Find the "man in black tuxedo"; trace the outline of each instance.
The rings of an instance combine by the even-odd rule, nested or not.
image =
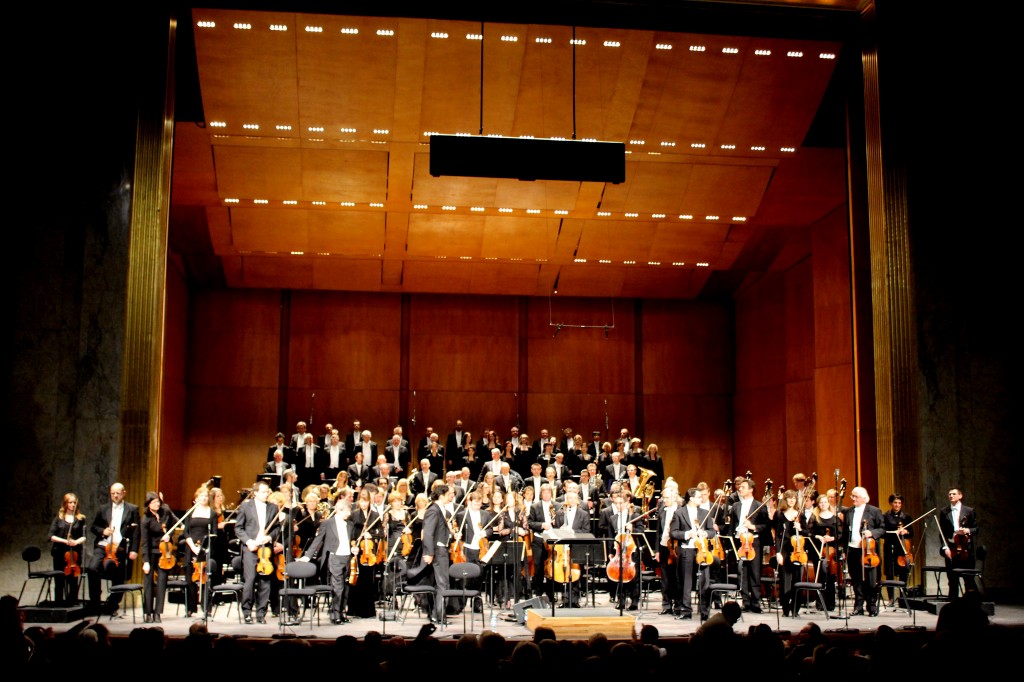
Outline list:
[[[494,479],[497,486],[503,493],[512,492],[517,492],[523,487],[523,480],[516,472],[512,471],[508,461],[501,462],[501,473]]]
[[[305,421],[298,421],[296,427],[296,433],[292,434],[290,441],[290,445],[295,452],[304,445],[306,439],[306,435],[312,435],[307,432],[307,425]]]
[[[283,460],[291,467],[294,461],[294,451],[290,446],[285,443],[285,435],[281,432],[276,433],[276,442],[268,448],[267,458],[267,462],[273,461],[275,452],[281,451],[283,455]]]
[[[599,535],[603,538],[633,538],[633,533],[640,530],[642,522],[633,520],[637,515],[631,503],[629,496],[620,491],[616,491],[610,494],[611,502],[601,512],[599,520]],[[609,589],[613,603],[617,603],[619,608],[624,608],[627,596],[630,604],[625,608],[630,611],[637,611],[640,592],[640,570],[636,570],[631,581],[622,581],[622,593],[618,594],[618,582],[610,582]],[[631,545],[633,549],[629,556],[617,553],[623,551],[614,544],[609,551],[609,556],[618,556],[623,565],[631,561],[636,569],[640,567],[640,553],[638,544],[632,540]],[[625,578],[624,572],[620,577]]]
[[[414,496],[420,493],[426,493],[429,495],[434,482],[438,479],[438,475],[431,471],[431,462],[427,459],[420,459],[420,470],[413,477],[410,483],[410,491]]]
[[[742,546],[742,534],[750,532],[753,536],[750,543],[754,555],[753,559],[741,561],[739,567],[740,591],[744,601],[744,610],[760,614],[761,583],[761,535],[770,530],[770,519],[766,506],[753,498],[754,483],[751,479],[742,478],[737,486],[738,499],[730,508],[730,516],[734,523],[734,527],[738,547]]]
[[[137,506],[124,501],[126,489],[122,483],[116,482],[109,488],[110,504],[104,503],[97,511],[92,523],[92,532],[95,537],[93,555],[88,566],[90,603],[97,613],[117,613],[122,594],[109,595],[102,610],[100,604],[101,580],[108,578],[112,586],[126,583],[126,578],[132,574],[132,563],[137,557],[141,534],[139,510]],[[108,546],[112,543],[116,548],[115,554],[117,564],[107,558]]]
[[[411,454],[407,446],[403,444],[403,440],[400,434],[394,434],[388,443],[383,454],[386,455],[386,460],[391,466],[391,470],[396,476],[403,477],[410,475],[409,466],[411,462]]]
[[[318,484],[326,478],[327,464],[324,457],[324,452],[314,443],[313,435],[306,433],[304,445],[296,451],[295,469],[298,475],[298,479],[300,490],[311,484]]]
[[[281,475],[283,481],[286,472],[293,470],[290,464],[285,461],[283,451],[278,451],[274,450],[274,458],[265,464],[265,473],[271,473]]]
[[[355,447],[362,439],[361,432],[362,434],[361,422],[355,419],[352,423],[352,428],[346,433],[345,440],[346,451],[351,459],[352,456],[355,451]],[[365,463],[372,463],[373,459],[365,459]]]
[[[252,614],[254,598],[254,592],[258,592],[255,600],[256,622],[264,623],[267,609],[269,605],[272,579],[276,579],[274,573],[263,575],[257,572],[258,557],[257,552],[261,547],[268,546],[273,550],[280,532],[280,523],[274,520],[279,511],[277,505],[267,502],[270,492],[270,486],[264,481],[258,481],[254,486],[254,497],[248,499],[239,506],[236,517],[235,534],[239,541],[243,571],[242,609],[245,623],[249,624],[253,622]]]
[[[347,469],[349,477],[349,486],[354,488],[361,487],[371,479],[372,474],[371,467],[364,463],[362,451],[355,452],[355,459],[354,463],[349,465]]]
[[[620,461],[621,454],[617,451],[611,452],[611,462],[605,467],[604,474],[604,480],[606,485],[610,488],[611,484],[617,481],[621,481],[627,477],[627,466]]]
[[[944,542],[941,552],[945,560],[948,575],[949,597],[954,599],[959,593],[959,579],[951,570],[955,568],[975,569],[975,538],[979,530],[975,510],[962,503],[962,491],[957,487],[951,487],[948,492],[949,505],[939,514],[939,523]]]
[[[876,587],[880,570],[880,563],[872,567],[864,565],[862,561],[864,554],[861,544],[871,539],[875,541],[875,552],[879,550],[878,542],[885,533],[884,518],[879,508],[868,504],[870,498],[865,488],[859,486],[852,489],[851,498],[854,503],[853,507],[845,509],[841,534],[846,547],[849,576],[855,595],[853,615],[864,615],[877,616]]]
[[[327,446],[323,451],[324,468],[325,479],[332,482],[336,480],[338,473],[342,470],[347,468],[348,462],[348,457],[343,445],[340,441],[339,435],[335,432],[330,438]]]
[[[450,563],[449,548],[452,536],[450,525],[451,517],[445,507],[452,504],[455,493],[442,483],[429,493],[433,503],[428,506],[424,514],[422,533],[423,562],[433,567],[435,594],[430,619],[432,623],[441,624],[444,619],[445,606],[442,594],[449,586],[449,569]]]
[[[376,462],[378,455],[378,447],[376,442],[371,440],[372,435],[370,431],[364,429],[361,433],[360,441],[355,444],[354,450],[350,451],[349,457],[354,456],[354,452],[361,450],[364,456],[364,461],[369,462]]]
[[[317,534],[304,555],[296,560],[307,562],[317,559],[320,555],[321,550],[325,550],[332,594],[330,617],[332,625],[349,622],[345,614],[349,588],[348,582],[350,566],[352,541],[356,539],[357,533],[352,519],[349,501],[339,497],[335,504],[335,514],[329,519],[321,523]],[[322,559],[319,564],[324,564]]]
[[[463,428],[463,421],[457,418],[453,432],[449,433],[446,441],[445,448],[447,455],[451,460],[449,463],[449,468],[464,455],[464,450],[468,442],[467,438],[468,434]]]
[[[692,619],[691,593],[693,589],[693,577],[697,551],[695,542],[699,539],[708,539],[714,537],[715,533],[712,525],[708,520],[709,511],[699,508],[703,498],[698,488],[693,487],[687,491],[686,505],[675,509],[670,520],[669,535],[678,542],[677,565],[671,568],[663,565],[662,570],[676,570],[681,589],[679,593],[679,602],[673,605],[676,616],[680,619]],[[697,571],[700,614],[701,621],[708,619],[710,608],[710,572],[704,567],[699,567]],[[665,495],[670,496],[674,504],[675,492],[670,492]]]
[[[322,449],[326,449],[330,444],[330,440],[334,430],[332,423],[325,423],[325,433],[317,438],[317,443]]]
[[[430,461],[432,470],[436,472],[443,472],[446,466],[445,457],[445,450],[444,446],[440,444],[438,434],[434,431],[430,436],[428,445],[426,451],[420,456],[421,462],[424,458]]]
[[[562,505],[555,513],[554,528],[569,528],[575,533],[591,533],[590,517],[588,511],[580,507],[578,494],[575,487],[571,487],[565,494]],[[567,583],[567,596],[563,601],[563,606],[574,608],[579,607],[579,595],[587,593],[586,578],[581,572],[580,580],[577,584]],[[574,556],[572,544],[563,545],[563,550],[567,555],[566,559],[570,567],[574,563],[583,563]]]

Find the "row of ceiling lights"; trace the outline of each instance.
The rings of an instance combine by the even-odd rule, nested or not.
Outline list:
[[[231,27],[237,30],[252,30],[253,26],[250,22],[234,22]],[[343,35],[359,35],[360,29],[356,27],[342,27],[338,32]],[[308,33],[324,33],[323,25],[307,25],[302,29]],[[519,36],[511,34],[501,34],[500,42],[513,43],[519,42]],[[376,36],[387,37],[394,37],[395,30],[384,28],[375,30]],[[447,39],[451,36],[446,31],[434,31],[429,35],[433,39]],[[216,21],[197,21],[197,27],[205,29],[216,28]],[[289,28],[283,24],[269,24],[269,31],[286,32]],[[538,35],[533,41],[538,44],[553,44],[552,38]],[[604,40],[601,46],[612,48],[621,47],[621,41],[611,40]],[[752,52],[757,56],[771,56],[772,50],[764,48],[757,48]],[[804,52],[797,50],[789,50],[784,54],[790,58],[803,58]],[[483,40],[484,36],[479,33],[467,33],[464,39],[474,41]],[[720,49],[723,54],[738,54],[740,50],[736,47],[727,46]],[[655,48],[659,50],[672,50],[675,46],[671,43],[656,43]],[[569,44],[580,46],[587,46],[587,39],[568,39]],[[706,52],[706,46],[694,44],[687,48],[692,52]],[[818,58],[831,60],[836,58],[836,53],[820,52]]]
[[[491,212],[503,215],[513,214],[518,210],[508,207],[490,208],[478,206],[467,207],[471,213],[486,213]],[[594,215],[600,218],[625,218],[636,219],[640,218],[640,212],[626,212],[619,214],[608,211],[596,211]],[[550,210],[534,209],[518,209],[528,215],[539,215],[548,214],[561,217],[569,215],[570,211],[563,209]],[[296,206],[300,204],[321,207],[334,206],[335,202],[318,201],[302,202],[295,200],[284,200],[279,203],[284,206]],[[440,210],[448,212],[458,211],[460,207],[453,205],[445,205],[432,207],[427,204],[415,204],[411,207],[415,210]],[[704,215],[703,220],[707,222],[715,222],[726,220],[720,215]],[[649,219],[658,220],[671,220],[666,213],[651,213]],[[691,214],[678,214],[678,221],[690,221],[701,219]],[[732,223],[739,223],[746,222],[747,216],[732,216],[726,221]],[[354,208],[360,205],[355,202],[337,202],[337,206],[344,208]],[[238,198],[224,198],[224,204],[241,205],[242,200]],[[384,208],[384,202],[372,202],[361,206],[372,208]],[[257,205],[268,205],[272,202],[267,199],[253,199],[252,204]]]
[[[303,251],[295,251],[285,252],[238,250],[239,255],[286,255],[296,256],[313,255],[323,257],[337,256],[352,257],[347,254],[334,254],[330,252],[317,252],[308,254]],[[609,259],[597,259],[573,258],[573,264],[581,264],[594,263],[602,265],[614,265],[618,264],[630,266],[645,263],[635,260],[613,261]],[[477,260],[492,262],[502,261],[509,262],[522,262],[547,263],[550,259],[542,258],[528,259],[513,257],[482,257]],[[687,265],[685,262],[679,261],[668,263],[663,263],[659,261],[647,261],[646,265],[652,267],[662,266],[683,267]],[[450,260],[472,261],[475,257],[469,256],[460,256],[434,255],[433,260]],[[693,267],[705,268],[711,265],[707,262],[695,262]],[[382,254],[376,254],[377,259]],[[423,258],[429,260],[429,257]]]

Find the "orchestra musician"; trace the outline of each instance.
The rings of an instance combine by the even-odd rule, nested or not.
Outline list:
[[[842,524],[843,541],[846,548],[850,581],[854,588],[855,598],[853,615],[864,615],[877,616],[876,590],[879,568],[864,565],[863,558],[862,544],[870,540],[878,541],[884,535],[884,521],[879,508],[869,504],[870,496],[865,488],[859,486],[852,489],[851,498],[854,503],[853,507],[845,509]]]
[[[268,463],[274,460],[274,452],[281,452],[283,461],[289,466],[292,466],[294,461],[294,449],[285,443],[285,437],[282,432],[278,432],[275,439],[275,443],[269,446],[266,460]]]
[[[297,449],[295,457],[295,469],[298,476],[298,481],[301,488],[314,483],[318,483],[324,480],[327,468],[325,454],[321,448],[314,443],[314,438],[312,434],[306,433],[304,444]]]
[[[235,534],[240,543],[243,572],[242,608],[245,624],[253,623],[252,613],[255,606],[256,622],[264,623],[270,599],[272,574],[266,575],[257,572],[257,566],[260,559],[257,555],[259,549],[269,546],[284,549],[276,541],[280,533],[280,524],[277,519],[279,512],[277,505],[268,502],[270,488],[266,481],[257,481],[254,485],[254,495],[239,506],[236,517]]]
[[[617,538],[624,535],[631,535],[639,524],[633,520],[636,515],[630,500],[630,496],[620,489],[610,494],[611,503],[601,511],[599,522],[599,533],[600,537]],[[632,556],[620,556],[623,563],[633,562],[635,568],[633,580],[624,583],[620,594],[617,583],[610,583],[609,588],[612,604],[617,602],[620,608],[624,605],[628,596],[629,604],[626,610],[637,611],[640,591],[640,555],[639,546],[634,542]],[[609,551],[610,556],[614,553]]]
[[[424,458],[419,461],[420,470],[413,475],[410,481],[410,491],[415,495],[422,493],[430,493],[434,482],[438,479],[438,475],[432,471],[432,463],[428,458]]]
[[[818,558],[818,566],[817,581],[823,585],[825,606],[828,611],[834,610],[836,601],[836,590],[837,574],[840,569],[840,560],[838,553],[842,548],[838,546],[839,530],[839,518],[828,494],[820,494],[815,501],[815,507],[808,527],[810,536],[813,541],[814,551]]]
[[[890,509],[883,515],[885,529],[884,544],[884,552],[885,574],[889,579],[907,582],[909,577],[910,567],[906,559],[907,551],[904,543],[913,537],[913,529],[908,527],[913,520],[908,514],[903,511],[903,495],[894,492],[889,498]],[[895,589],[890,587],[888,605],[892,608],[895,598]],[[900,556],[904,558],[902,566],[899,561]],[[907,604],[900,604],[905,609]]]
[[[350,502],[344,496],[338,496],[334,506],[334,514],[321,524],[320,530],[316,535],[305,554],[296,560],[304,562],[315,561],[325,550],[332,592],[332,598],[330,614],[331,624],[337,624],[350,622],[345,614],[349,589],[350,562],[357,531],[351,516]]]
[[[674,546],[680,542],[677,538],[674,543],[670,533],[675,513],[679,508],[677,491],[674,487],[663,490],[655,516],[659,533],[657,548],[655,558],[661,569],[662,615],[681,615],[683,602],[680,582],[681,574],[676,557],[672,557],[670,566],[670,553],[675,552]]]
[[[357,552],[361,557],[365,554],[373,554],[373,563],[366,563],[360,558],[359,565],[359,574],[355,584],[350,588],[348,598],[348,615],[361,618],[373,618],[376,614],[377,585],[376,581],[378,570],[375,559],[378,542],[385,539],[385,521],[374,507],[375,499],[378,489],[374,484],[367,484],[357,495],[355,507],[352,509],[351,518],[356,531]],[[369,552],[364,551],[363,544],[366,540],[373,546]]]
[[[781,576],[779,595],[783,615],[788,617],[792,611],[794,618],[797,614],[794,608],[795,584],[801,580],[804,564],[793,561],[793,537],[804,536],[805,547],[804,551],[807,552],[805,530],[802,524],[802,514],[797,491],[791,489],[784,492],[781,502],[772,519],[775,537],[776,557],[777,565]]]
[[[977,517],[974,509],[962,503],[963,493],[959,487],[951,487],[948,491],[949,506],[939,512],[939,525],[944,539],[943,546],[940,550],[945,560],[948,578],[949,594],[951,599],[958,596],[960,590],[959,579],[951,570],[955,568],[964,568],[973,569],[975,565],[975,539],[979,531]]]
[[[555,514],[554,527],[559,528],[569,528],[575,533],[591,533],[591,526],[589,512],[580,506],[578,489],[573,483],[569,482],[567,491],[564,496],[564,502]],[[572,598],[563,600],[562,606],[572,608],[579,608],[579,595],[587,593],[586,578],[581,571],[579,586],[569,587],[568,594]],[[568,550],[571,558],[571,545],[567,545]]]
[[[369,465],[365,464],[362,451],[358,450],[354,456],[354,462],[348,466],[347,470],[348,474],[348,479],[353,487],[358,488],[370,481],[373,474]]]
[[[330,435],[330,440],[324,448],[324,458],[325,469],[321,474],[321,480],[335,480],[339,472],[347,469],[348,461],[348,456],[337,432]]]
[[[555,510],[553,500],[554,489],[548,482],[540,486],[540,498],[531,505],[528,518],[529,529],[533,532],[532,553],[534,572],[531,588],[534,595],[547,594],[549,599],[553,599],[553,585],[550,580],[545,580],[544,563],[546,556],[547,546],[542,536],[544,532],[554,527]]]
[[[184,565],[186,582],[185,599],[187,617],[192,617],[197,612],[198,588],[194,578],[196,564],[207,561],[207,541],[210,535],[212,526],[215,521],[210,504],[209,490],[205,485],[199,487],[194,494],[194,507],[192,513],[185,523],[185,532]]]
[[[761,596],[760,574],[761,560],[761,537],[769,528],[770,519],[765,505],[758,503],[753,496],[754,482],[742,477],[737,485],[738,500],[731,506],[730,515],[733,521],[735,534],[739,541],[742,533],[753,533],[752,544],[755,559],[748,561],[741,561],[739,569],[740,590],[744,603],[744,610],[761,614],[760,600]]]
[[[676,509],[671,518],[669,535],[679,543],[677,552],[680,589],[679,595],[677,619],[692,619],[692,602],[693,578],[695,569],[698,581],[699,604],[701,621],[707,620],[710,608],[710,578],[709,571],[696,566],[697,548],[697,539],[706,540],[715,536],[713,528],[709,528],[709,512],[699,508],[703,498],[698,488],[689,488],[685,505]]]
[[[400,477],[404,477],[408,475],[408,470],[411,460],[411,454],[408,447],[402,443],[402,435],[395,433],[386,446],[384,453],[393,473]]]
[[[73,606],[78,603],[79,577],[75,575],[73,569],[70,573],[64,572],[67,565],[65,555],[72,551],[76,553],[75,562],[79,567],[78,573],[81,574],[81,567],[85,559],[84,546],[86,539],[85,515],[81,513],[78,506],[79,502],[77,494],[69,491],[63,496],[60,508],[50,526],[48,533],[51,545],[51,555],[53,562],[53,569],[61,572],[54,580],[56,602],[58,606]]]
[[[148,491],[145,498],[144,510],[141,520],[140,543],[140,553],[142,557],[143,585],[143,603],[144,623],[160,623],[165,601],[166,587],[169,574],[178,564],[176,543],[173,547],[174,561],[170,568],[164,568],[160,566],[161,551],[160,542],[172,542],[167,532],[177,521],[167,507],[163,504],[159,494],[154,491]]]
[[[480,545],[480,540],[485,538],[488,542],[493,536],[493,524],[490,523],[494,513],[482,509],[482,498],[479,492],[475,491],[468,494],[466,506],[456,514],[455,527],[462,529],[462,536],[466,561],[480,565],[481,552]],[[473,604],[473,613],[482,613],[482,601],[480,597],[475,597]],[[480,589],[480,578],[467,584],[468,589]]]
[[[108,613],[118,617],[125,617],[117,612],[123,595],[118,593],[108,596],[104,605],[100,605],[101,580],[106,576],[112,585],[121,585],[132,572],[132,564],[137,558],[140,545],[140,519],[138,506],[125,501],[126,489],[122,483],[116,481],[109,489],[110,503],[101,506],[93,519],[91,529],[94,536],[93,555],[88,567],[90,603],[96,612]],[[106,560],[108,547],[117,558],[116,562]]]

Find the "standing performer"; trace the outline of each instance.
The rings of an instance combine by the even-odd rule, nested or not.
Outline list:
[[[939,514],[939,523],[944,542],[941,551],[945,559],[948,577],[949,595],[951,599],[959,595],[959,579],[951,570],[955,568],[964,568],[973,569],[975,565],[975,538],[979,531],[975,509],[962,504],[962,489],[953,486],[948,492],[949,506]]]
[[[185,571],[186,587],[185,593],[186,613],[189,618],[196,614],[199,601],[199,587],[207,582],[207,545],[212,525],[216,522],[210,504],[209,490],[205,485],[199,487],[194,494],[194,508],[186,523],[184,557],[183,566]]]
[[[277,520],[279,511],[278,506],[267,502],[270,492],[269,485],[264,481],[257,481],[255,485],[254,497],[243,502],[238,509],[235,533],[240,542],[243,571],[242,609],[245,623],[249,624],[253,623],[252,613],[255,600],[256,622],[263,624],[269,604],[271,587],[269,582],[274,579],[273,570],[269,573],[258,572],[257,568],[272,556],[273,547],[280,532],[280,525]],[[258,556],[257,551],[266,550],[267,556]]]
[[[878,616],[875,590],[878,579],[879,567],[864,563],[871,551],[871,541],[877,542],[884,534],[884,522],[880,508],[868,504],[870,497],[865,488],[859,486],[852,489],[851,496],[855,506],[844,511],[843,528],[843,540],[847,550],[848,568],[855,595],[853,615]]]
[[[839,535],[839,520],[835,510],[827,494],[820,494],[817,499],[809,530],[819,556],[818,573],[818,581],[823,585],[825,606],[828,611],[834,610],[836,602],[836,593],[837,575],[841,569],[838,552],[842,549],[836,546]]]
[[[682,619],[692,619],[692,592],[697,553],[697,540],[706,540],[714,535],[714,529],[708,530],[708,511],[698,508],[703,498],[698,488],[690,488],[687,492],[686,506],[676,509],[671,518],[669,534],[679,543],[678,560],[679,581],[681,585],[677,618]],[[701,621],[708,619],[710,607],[710,577],[708,571],[697,568],[698,584],[697,589]]]
[[[78,602],[79,577],[84,556],[84,544],[86,540],[85,516],[79,512],[77,495],[71,491],[63,496],[61,506],[49,529],[49,536],[54,569],[63,573],[55,577],[55,599],[58,606],[75,606]]]
[[[891,580],[899,580],[906,583],[909,577],[910,567],[907,557],[912,555],[908,549],[913,533],[912,528],[906,527],[914,520],[903,511],[903,496],[899,494],[892,494],[889,498],[890,510],[884,514],[884,524],[885,528],[884,545],[885,575]],[[888,606],[893,607],[895,598],[895,588],[889,588],[889,595]],[[900,606],[906,609],[906,603]]]
[[[332,591],[332,599],[330,616],[332,624],[337,624],[350,622],[345,612],[349,588],[350,565],[356,533],[355,525],[351,518],[350,504],[344,496],[337,496],[333,514],[321,523],[319,531],[306,552],[298,561],[308,562],[316,559],[322,550],[326,550]]]
[[[132,572],[132,563],[137,557],[140,544],[140,519],[138,506],[124,501],[126,490],[123,484],[117,482],[111,485],[109,492],[111,502],[100,507],[93,520],[91,529],[95,537],[94,553],[89,565],[89,581],[90,603],[97,613],[105,613],[124,618],[118,611],[123,594],[108,595],[105,605],[100,606],[101,580],[105,577],[109,578],[112,585],[121,585]]]
[[[753,496],[754,483],[750,478],[740,478],[736,490],[739,499],[732,505],[730,512],[739,546],[742,547],[745,534],[750,534],[747,538],[753,550],[753,558],[740,558],[739,565],[740,590],[744,601],[744,610],[756,613],[761,613],[760,601],[761,595],[760,579],[761,559],[761,536],[769,526],[769,516],[765,505],[757,503]]]
[[[158,492],[151,491],[146,494],[141,525],[140,552],[143,560],[143,603],[144,623],[161,623],[168,575],[177,565],[177,548],[167,535],[167,529],[177,521],[162,501]]]
[[[423,562],[433,567],[435,594],[430,619],[433,624],[441,624],[444,620],[445,607],[442,593],[449,588],[449,548],[452,537],[451,518],[444,506],[452,504],[454,493],[444,484],[438,484],[430,493],[431,504],[426,510],[423,521]]]

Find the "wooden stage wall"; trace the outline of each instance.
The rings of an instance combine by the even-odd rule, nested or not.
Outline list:
[[[763,277],[731,303],[615,300],[599,299],[558,299],[481,296],[409,295],[348,292],[253,290],[184,291],[169,286],[168,329],[174,323],[178,340],[167,345],[168,367],[184,378],[166,383],[160,459],[161,484],[171,504],[187,509],[195,486],[216,474],[229,494],[250,484],[278,430],[291,434],[297,421],[314,417],[313,433],[319,436],[328,420],[343,432],[358,418],[380,444],[400,422],[414,443],[429,425],[445,437],[459,417],[477,439],[482,428],[493,428],[504,437],[516,422],[534,439],[543,427],[554,433],[570,426],[587,439],[594,428],[613,438],[622,426],[661,449],[667,472],[687,487],[703,479],[713,486],[746,469],[788,485],[792,473],[819,471],[825,488],[834,469],[855,470],[849,278],[836,275],[845,266],[841,220],[821,226],[815,237],[820,263],[807,258]],[[614,312],[614,329],[565,328],[555,335],[550,323],[604,324]]]

